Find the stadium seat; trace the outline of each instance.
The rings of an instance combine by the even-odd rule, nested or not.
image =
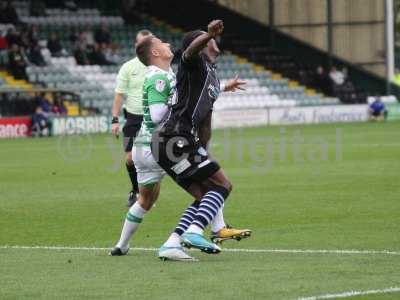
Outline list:
[[[306,96],[304,87],[290,87],[287,79],[273,79],[270,71],[256,71],[252,64],[238,60],[236,56],[229,54],[225,54],[218,59],[218,72],[222,83],[238,74],[240,78],[247,81],[247,90],[236,94],[222,93],[216,104],[216,109],[232,109],[268,107],[310,105],[318,104],[325,105],[335,104],[340,101],[334,98],[328,99],[318,95],[311,97]],[[109,112],[116,77],[119,67],[118,65],[103,66],[93,65],[78,66],[73,56],[67,57],[50,57],[50,66],[42,67],[31,66],[26,69],[30,82],[44,85],[48,87],[56,87],[78,91],[83,99],[82,104],[85,107],[89,105],[99,108],[103,112]],[[68,52],[72,53],[72,45],[67,39],[73,31],[85,29],[89,25],[93,31],[102,24],[106,24],[109,28],[114,41],[120,46],[121,63],[132,57],[132,40],[140,26],[134,25],[125,25],[121,16],[103,16],[98,9],[80,8],[74,12],[65,9],[55,8],[46,8],[46,16],[35,17],[29,15],[29,7],[26,2],[20,1],[18,12],[23,22],[38,25],[41,38],[47,39],[52,32],[57,32],[62,39]],[[168,41],[173,45],[178,46],[182,37],[181,33],[171,32],[168,27],[154,24],[151,20],[146,19],[143,24],[161,38]]]

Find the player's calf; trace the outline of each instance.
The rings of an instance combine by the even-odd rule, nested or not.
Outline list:
[[[130,239],[136,231],[142,221],[144,216],[148,211],[142,207],[139,202],[136,202],[129,210],[126,216],[120,237],[118,242],[115,247],[108,253],[112,256],[119,256],[126,255],[129,250],[129,241]]]

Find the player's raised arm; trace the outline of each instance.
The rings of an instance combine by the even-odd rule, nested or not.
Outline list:
[[[198,55],[201,50],[206,46],[209,41],[217,36],[222,34],[224,28],[222,20],[214,20],[208,24],[208,32],[201,35],[196,38],[188,47],[184,52],[183,54],[183,58],[187,60],[190,60],[193,56]]]

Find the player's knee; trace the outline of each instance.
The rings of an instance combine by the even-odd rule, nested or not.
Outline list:
[[[230,192],[228,193],[231,193],[233,189],[233,186],[231,182],[227,180],[225,188]]]
[[[227,198],[232,191],[233,187],[232,182],[231,184],[228,180],[227,182],[224,187],[225,187],[225,188],[228,192],[225,199]]]
[[[226,196],[227,198],[232,191],[233,187],[232,183],[228,180],[226,180],[223,185],[224,188],[227,192],[227,194]]]
[[[218,184],[221,186],[227,191],[228,195],[230,195],[228,194],[232,191],[233,187],[232,183],[227,179],[224,180]]]
[[[217,192],[222,195],[224,199],[227,199],[229,195],[232,190],[232,184],[228,181],[226,181],[221,184],[217,184],[212,187],[211,186],[211,190],[213,190]]]
[[[198,184],[193,184],[187,188],[186,187],[186,191],[192,195],[194,197],[195,201],[200,201],[206,192],[208,192],[208,190],[204,190],[202,186]]]

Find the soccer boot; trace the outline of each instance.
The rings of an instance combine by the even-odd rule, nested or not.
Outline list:
[[[217,254],[221,252],[221,248],[213,243],[209,242],[208,240],[203,237],[205,236],[195,233],[184,233],[181,237],[182,239],[182,243],[181,241],[182,246],[186,247],[187,248],[195,248],[200,250],[203,252],[210,254]]]
[[[158,252],[158,257],[163,261],[171,260],[172,261],[181,261],[192,262],[197,261],[197,259],[190,256],[186,253],[182,247],[171,247],[161,246]]]
[[[129,248],[129,247],[125,249],[122,249],[118,247],[114,247],[109,253],[110,256],[124,256],[128,254]]]
[[[212,232],[210,238],[212,242],[217,244],[222,242],[226,240],[230,240],[233,239],[239,241],[242,239],[247,238],[251,236],[252,232],[250,229],[237,229],[233,228],[228,225],[227,226],[223,228],[217,232]]]
[[[132,190],[132,191],[129,192],[128,197],[127,203],[127,207],[131,207],[136,202],[138,197],[136,192]]]

